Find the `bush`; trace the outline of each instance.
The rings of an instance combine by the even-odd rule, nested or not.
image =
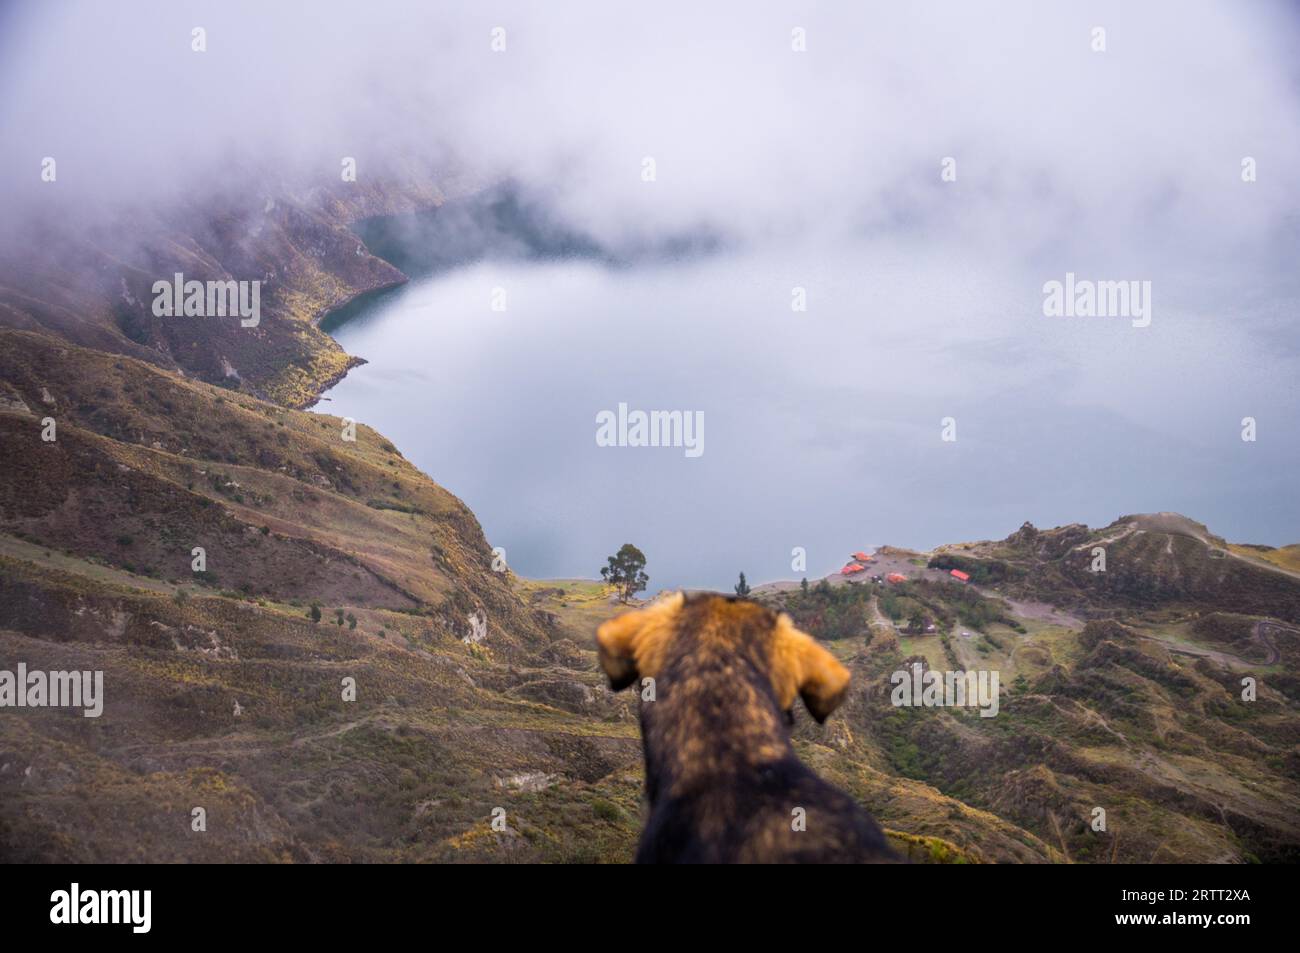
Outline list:
[[[622,821],[624,817],[623,811],[614,803],[605,799],[598,798],[592,801],[592,812],[597,820],[615,823]]]
[[[1011,569],[1008,564],[1000,560],[984,560],[945,552],[934,557],[928,563],[929,568],[948,570],[956,569],[967,573],[972,583],[981,585],[1002,582],[1010,577]]]

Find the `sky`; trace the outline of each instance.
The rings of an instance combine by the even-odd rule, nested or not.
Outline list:
[[[488,176],[509,176],[547,194],[567,217],[607,241],[709,227],[739,242],[788,241],[792,235],[892,234],[926,227],[1021,256],[1103,246],[1120,261],[1250,249],[1261,256],[1294,237],[1300,145],[1300,20],[1294,5],[1199,2],[1111,3],[657,3],[650,7],[590,2],[518,3],[20,3],[0,14],[2,194],[15,211],[48,209],[39,173],[42,157],[59,160],[59,199],[81,212],[182,198],[272,175],[292,181],[337,175],[341,155],[354,156],[362,176],[412,156]],[[944,189],[937,174],[943,157],[956,159],[957,181]],[[1255,158],[1259,179],[1243,190],[1239,162]],[[645,157],[657,162],[655,188],[640,181]],[[206,52],[192,50],[194,28],[205,30]],[[1105,29],[1105,52],[1094,52],[1093,29]],[[804,51],[792,50],[795,29],[804,30]],[[504,30],[504,51],[492,50],[496,28]]]

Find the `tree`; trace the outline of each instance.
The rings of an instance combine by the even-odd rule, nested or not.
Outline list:
[[[310,608],[309,615],[313,623],[319,623],[321,619],[321,610],[318,604],[313,603]]]
[[[336,625],[341,626],[344,624],[344,618],[345,614],[343,609],[340,608],[335,610],[336,618]]]
[[[743,570],[739,575],[739,581],[735,588],[736,595],[740,597],[746,597],[750,594],[751,589],[746,580]]]
[[[355,630],[357,625],[357,619],[354,614],[348,612],[347,617],[348,626],[349,630]]]
[[[648,577],[643,570],[646,564],[646,557],[634,544],[627,543],[620,548],[616,555],[608,557],[608,565],[601,569],[601,577],[609,584],[618,588],[620,602],[627,603],[632,596],[646,588]]]

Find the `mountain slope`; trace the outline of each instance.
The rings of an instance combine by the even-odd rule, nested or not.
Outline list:
[[[289,408],[308,404],[352,362],[315,324],[327,308],[404,277],[368,252],[346,226],[361,216],[439,205],[442,189],[380,187],[231,201],[221,215],[193,209],[111,234],[42,234],[25,259],[0,267],[0,669],[103,670],[107,695],[102,719],[62,710],[0,711],[0,854],[11,860],[555,861],[631,859],[640,822],[642,763],[634,700],[606,691],[591,648],[595,625],[619,609],[598,583],[531,583],[497,571],[475,516],[370,428]],[[849,699],[825,727],[795,716],[799,754],[876,813],[899,850],[915,860],[949,862],[1294,861],[1300,848],[1300,585],[1290,551],[1229,544],[1188,518],[1168,513],[1124,517],[1107,527],[1022,528],[1003,540],[949,545],[927,554],[881,548],[877,564],[910,577],[900,585],[849,582],[756,592],[826,642],[855,673]],[[158,273],[184,268],[188,278],[270,276],[262,324],[253,330],[219,319],[153,319],[146,291]],[[891,705],[891,675],[910,666],[1000,673],[999,715]],[[1243,677],[1256,680],[1257,699],[1243,698]],[[206,811],[207,831],[191,827],[198,807]],[[969,586],[947,576],[953,567],[971,574]]]
[[[358,362],[316,326],[326,313],[367,292],[403,282],[407,278],[388,262],[371,254],[348,226],[363,217],[439,207],[449,197],[475,190],[477,184],[446,174],[407,170],[398,178],[334,184],[331,188],[277,187],[208,197],[202,204],[177,205],[160,214],[135,213],[87,226],[74,222],[31,225],[22,244],[6,249],[0,263],[0,326],[49,332],[72,343],[144,360],[212,382],[221,382],[290,407],[307,406]],[[153,314],[154,282],[172,279],[179,272],[188,280],[261,281],[261,322],[255,327],[241,327],[238,318],[158,317]]]
[[[1210,605],[1222,611],[1264,613],[1289,622],[1300,622],[1300,574],[1227,544],[1203,525],[1178,514],[1164,513],[1126,516],[1096,531],[1080,524],[1040,531],[1028,523],[1003,541],[941,546],[930,563],[939,569],[964,568],[1008,595],[1039,599],[1101,615],[1122,611]],[[1092,570],[1099,553],[1104,553],[1104,569]]]
[[[1220,586],[1245,575],[1283,611],[1300,590],[1300,581],[1242,565],[1224,578],[1206,570],[1205,538],[1186,546],[1170,539],[1190,522],[1161,513],[1154,517],[1129,517],[1095,533],[1084,527],[1018,533],[1008,541],[944,546],[902,584],[856,582],[763,592],[764,599],[792,613],[807,631],[832,638],[855,675],[843,714],[857,758],[884,772],[922,781],[967,807],[987,812],[1052,848],[1051,859],[1114,862],[1296,862],[1300,846],[1300,627],[1256,609],[1246,616],[1216,610],[1230,600]],[[893,706],[891,675],[924,670],[995,672],[1001,677],[997,715],[986,719],[970,708]],[[1074,566],[1072,552],[1099,539],[1121,558],[1127,583],[1115,592],[1060,581]],[[980,586],[945,578],[939,568],[955,562],[990,580]],[[1085,624],[1026,599],[1030,595],[1094,619]],[[1104,811],[1106,830],[1093,829],[1097,809]],[[982,844],[949,838],[978,852]]]
[[[34,860],[333,860],[624,857],[635,837],[637,786],[639,747],[630,715],[600,688],[596,672],[574,643],[558,638],[548,617],[518,599],[506,574],[492,571],[490,550],[472,513],[364,426],[349,443],[339,419],[293,411],[190,380],[131,358],[79,348],[41,334],[0,330],[0,426],[9,452],[0,471],[0,668],[103,670],[106,713],[96,720],[63,709],[0,712],[0,843],[7,858]],[[506,808],[510,832],[498,836],[488,827],[493,807]],[[207,834],[190,831],[190,811],[208,810]],[[206,573],[191,571],[193,546],[206,548]],[[596,796],[626,806],[594,818]],[[58,423],[54,442],[40,439],[46,416]],[[356,701],[343,701],[344,678],[355,679]]]

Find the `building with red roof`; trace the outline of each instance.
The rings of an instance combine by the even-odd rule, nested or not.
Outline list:
[[[963,582],[968,582],[970,578],[969,574],[957,569],[953,569],[949,572],[951,576]]]

